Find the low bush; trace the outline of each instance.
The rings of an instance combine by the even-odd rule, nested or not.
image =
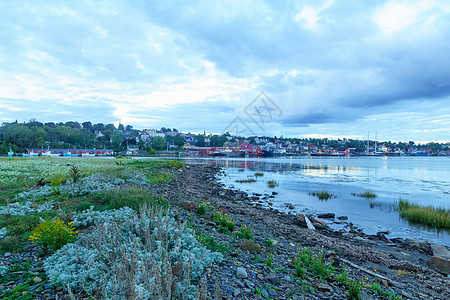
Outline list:
[[[33,230],[32,234],[29,239],[33,243],[35,243],[42,247],[45,250],[55,251],[57,250],[66,244],[75,240],[75,235],[77,232],[71,222],[67,224],[62,221],[58,218],[54,219],[46,220],[40,222],[38,226]]]
[[[112,220],[97,224],[91,233],[81,236],[75,244],[68,244],[44,261],[44,268],[49,279],[54,283],[69,287],[74,290],[84,290],[95,298],[110,299],[193,299],[197,288],[192,284],[192,279],[198,279],[207,265],[214,262],[219,263],[223,258],[222,254],[210,251],[196,241],[191,230],[181,225],[172,217],[170,212],[146,206],[141,209],[139,214],[117,221]]]

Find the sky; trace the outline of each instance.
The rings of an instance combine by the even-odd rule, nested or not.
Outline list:
[[[231,133],[245,136],[258,135],[308,138],[315,137],[370,139],[400,141],[450,141],[450,1],[347,1],[252,1],[24,1],[0,0],[0,123],[35,119],[41,122],[85,121],[131,125],[138,129],[168,127],[187,132]]]

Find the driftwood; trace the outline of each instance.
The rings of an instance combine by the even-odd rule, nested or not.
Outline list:
[[[351,266],[364,272],[382,280],[384,280],[391,285],[398,287],[400,287],[400,288],[404,286],[404,284],[394,281],[386,277],[369,270],[365,268],[355,264],[345,259],[341,258],[339,258],[341,261]]]
[[[315,230],[315,228],[309,219],[306,215],[304,215],[305,221],[308,229],[310,229]]]

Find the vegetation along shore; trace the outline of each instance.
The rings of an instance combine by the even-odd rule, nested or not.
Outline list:
[[[416,240],[396,238],[388,239],[383,232],[367,235],[352,228],[345,233],[329,230],[324,220],[301,214],[291,215],[251,204],[253,196],[242,191],[229,189],[218,182],[215,177],[223,171],[219,167],[187,165],[177,160],[76,158],[0,158],[0,295],[1,299],[450,299],[450,253],[446,247]],[[421,222],[415,213],[419,208],[403,201],[399,206],[399,212],[414,221]],[[447,223],[448,211],[438,210]],[[366,192],[360,197],[372,198],[373,194]],[[275,186],[271,197],[277,197]]]

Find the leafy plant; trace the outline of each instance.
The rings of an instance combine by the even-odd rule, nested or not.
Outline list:
[[[230,231],[228,232],[233,232],[233,231],[235,227],[235,222],[232,221],[230,217],[230,216],[219,210],[213,214],[213,219],[215,222],[223,232]]]
[[[350,286],[348,291],[349,299],[354,300],[356,300],[361,299],[361,295],[360,293],[361,289],[361,285],[360,281],[355,280],[350,282]]]
[[[251,240],[253,237],[252,233],[251,228],[250,228],[245,225],[243,225],[238,233],[238,235],[239,237],[244,239]]]
[[[207,203],[203,202],[197,207],[196,213],[200,215],[205,215],[206,213],[206,204]]]
[[[57,250],[66,244],[75,240],[75,234],[79,231],[76,231],[71,221],[67,224],[66,224],[58,218],[54,219],[41,221],[39,225],[33,230],[32,234],[29,239],[32,243],[36,243],[44,249],[52,251],[56,251]]]
[[[273,267],[273,258],[274,258],[273,254],[269,254],[266,262],[266,266],[270,268]]]
[[[52,194],[57,195],[61,194],[60,193],[60,187],[62,180],[62,178],[60,178],[52,180],[51,184],[51,188]]]

